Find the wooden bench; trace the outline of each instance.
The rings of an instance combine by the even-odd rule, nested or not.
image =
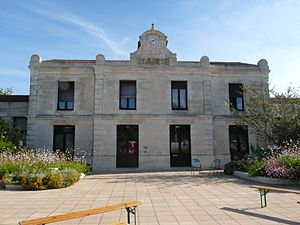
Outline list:
[[[289,193],[300,194],[300,190],[295,190],[280,188],[273,187],[267,186],[265,186],[251,185],[250,188],[255,188],[259,190],[260,192],[261,208],[267,207],[267,205],[266,196],[269,191],[278,192]],[[264,202],[263,200],[264,197]],[[300,202],[298,202],[299,203],[300,205]]]
[[[129,225],[130,223],[130,214],[134,214],[134,224],[136,224],[136,207],[143,204],[142,202],[138,201],[134,201],[132,202],[122,203],[108,206],[104,207],[80,211],[57,215],[28,220],[26,220],[19,222],[19,225],[42,225],[56,222],[68,220],[87,216],[92,215],[109,212],[115,210],[126,209],[127,213],[127,222]],[[117,222],[114,224],[127,224],[122,222],[121,222]]]

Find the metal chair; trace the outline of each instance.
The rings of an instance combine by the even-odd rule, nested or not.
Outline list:
[[[202,166],[200,160],[198,159],[192,159],[191,170],[191,175],[195,174],[194,173],[194,171],[199,171],[199,175],[200,174]]]
[[[218,170],[221,170],[221,160],[219,159],[215,159],[211,164],[210,168],[209,169],[209,174],[211,173],[215,175],[217,174]]]

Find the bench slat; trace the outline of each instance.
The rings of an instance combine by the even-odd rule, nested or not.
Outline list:
[[[300,191],[296,190],[286,189],[282,188],[278,188],[266,186],[252,185],[251,184],[250,188],[255,188],[261,190],[267,190],[277,192],[284,192],[289,193],[300,194]]]
[[[116,210],[128,208],[135,207],[143,204],[139,201],[135,201],[131,202],[112,205],[105,207],[97,208],[86,210],[76,212],[72,212],[64,214],[57,215],[46,217],[29,220],[22,221],[18,224],[23,225],[38,225],[56,222],[73,219],[91,215],[93,215],[108,212]]]

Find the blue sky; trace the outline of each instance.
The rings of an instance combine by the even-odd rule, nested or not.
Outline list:
[[[203,55],[207,55],[211,61],[237,61],[256,64],[262,58],[268,59],[271,71],[270,76],[270,83],[278,91],[283,91],[290,85],[300,87],[300,1],[296,0],[275,1],[267,0],[253,0],[249,1],[235,0],[217,0],[205,1],[195,0],[177,1],[173,0],[157,1],[113,0],[107,1],[93,0],[86,1],[64,0],[38,1],[30,0],[24,1],[2,0],[0,6],[0,88],[14,87],[14,94],[29,94],[29,72],[28,65],[31,54],[39,54],[43,60],[54,59],[95,59],[96,55],[100,53],[104,55],[106,59],[129,59],[130,52],[136,51],[138,38],[144,31],[150,29],[151,23],[155,23],[156,28],[168,36],[170,50],[176,53],[178,60],[193,60],[198,61]]]

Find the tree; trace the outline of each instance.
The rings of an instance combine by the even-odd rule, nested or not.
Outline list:
[[[0,95],[11,95],[13,93],[13,89],[12,88],[8,88],[4,89],[0,88]]]
[[[300,141],[300,101],[298,92],[295,88],[289,87],[285,93],[279,93],[273,90],[266,90],[256,89],[249,87],[245,87],[244,92],[246,95],[245,99],[246,111],[244,112],[234,110],[235,114],[240,118],[238,124],[246,124],[253,128],[256,132],[257,137],[262,147],[266,147],[268,145],[272,145],[281,146],[283,143],[291,140],[296,141]],[[269,98],[270,94],[275,97]]]
[[[0,148],[6,147],[7,148],[13,148],[14,146],[18,146],[20,141],[25,137],[25,135],[20,129],[15,127],[11,124],[8,122],[7,122],[2,118],[0,118]],[[2,150],[4,149],[0,149],[0,153]]]

